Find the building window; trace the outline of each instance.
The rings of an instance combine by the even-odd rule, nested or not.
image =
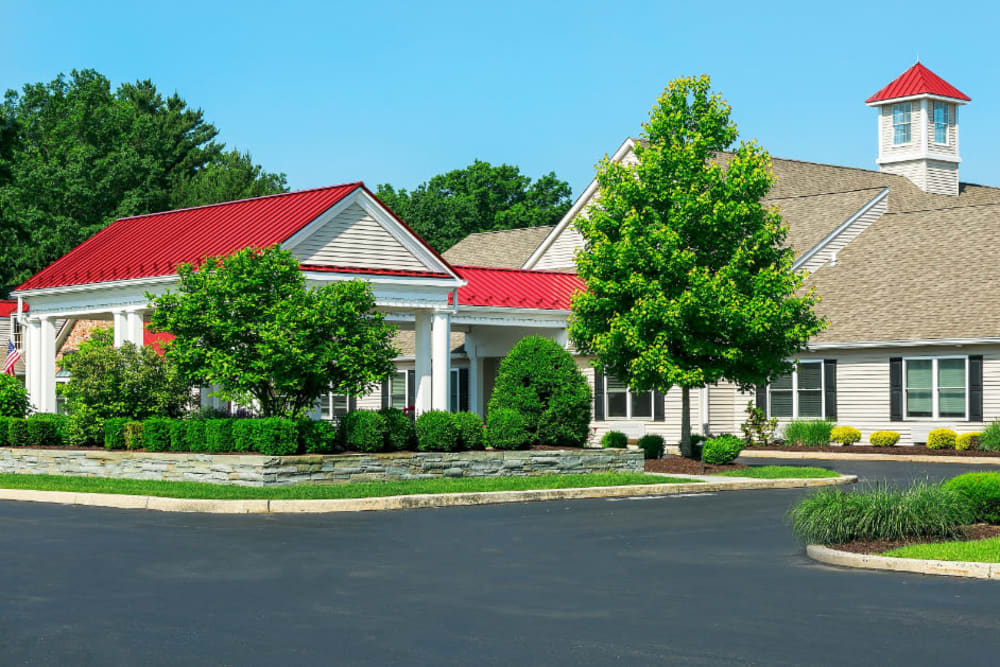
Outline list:
[[[797,368],[790,374],[776,378],[768,388],[768,407],[770,416],[781,418],[822,418],[824,414],[823,395],[823,361],[798,362]]]
[[[911,105],[908,101],[907,103],[895,104],[892,107],[893,131],[894,129],[893,140],[894,145],[905,144],[911,142]]]
[[[616,378],[605,376],[605,396],[606,416],[610,418],[631,419],[640,419],[653,420],[653,392],[635,392],[629,391],[627,386]]]
[[[328,393],[319,399],[320,418],[324,420],[338,420],[348,413],[348,396],[340,394]]]
[[[451,412],[467,411],[469,408],[469,391],[468,382],[469,375],[467,369],[450,369],[449,397],[449,408]]]
[[[15,315],[11,317],[11,328],[13,343],[17,349],[23,351],[24,347],[22,337],[22,327],[18,317]],[[6,354],[6,350],[4,350],[4,354]]]
[[[905,400],[905,413],[907,418],[951,418],[965,420],[967,413],[967,357],[942,357],[938,358],[904,358]]]
[[[933,107],[934,135],[934,142],[940,144],[948,144],[948,130],[950,122],[950,108],[947,103],[939,102],[934,102]]]
[[[409,408],[413,404],[413,400],[409,395],[409,389],[407,381],[407,374],[405,370],[396,372],[389,374],[389,407],[405,410]]]

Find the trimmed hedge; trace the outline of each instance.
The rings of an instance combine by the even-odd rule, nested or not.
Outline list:
[[[384,450],[389,451],[401,451],[416,447],[416,433],[413,420],[399,408],[386,407],[378,411],[386,419],[386,428]]]
[[[366,410],[358,410],[347,414],[342,418],[340,439],[344,446],[349,450],[364,452],[379,452],[384,449],[388,426],[388,422],[385,416],[377,412]]]
[[[872,446],[879,447],[890,447],[896,445],[900,439],[900,433],[895,431],[875,431],[869,436],[869,441]]]
[[[954,449],[956,445],[957,434],[954,430],[945,428],[933,429],[929,434],[926,445],[927,449],[937,450],[938,449]]]
[[[182,420],[171,420],[169,426],[169,451],[188,451],[187,446],[187,429],[189,422]]]
[[[969,500],[975,514],[975,521],[995,524],[1000,523],[1000,473],[994,472],[983,472],[981,473],[968,473],[957,476],[944,483],[943,487],[956,491]]]
[[[336,447],[336,436],[335,429],[330,422],[320,420],[302,419],[298,421],[299,451],[311,454],[323,454],[332,452]]]
[[[195,452],[207,452],[206,433],[206,421],[198,419],[190,419],[185,421],[186,426],[184,440],[186,447],[186,451]]]
[[[957,435],[955,448],[960,451],[980,449],[979,448],[982,433],[978,432],[971,432]]]
[[[861,441],[861,433],[859,429],[849,426],[836,426],[831,432],[830,437],[830,441],[846,445],[850,445]]]
[[[252,452],[256,446],[257,429],[255,425],[255,419],[237,419],[232,428],[233,450],[239,452]]]
[[[143,443],[147,451],[156,452],[167,451],[170,447],[172,419],[157,417],[153,417],[143,421]]]
[[[74,413],[70,415],[67,431],[67,444],[76,447],[99,447],[104,445],[105,434],[104,425],[104,418],[99,416],[90,408],[86,406],[79,406]]]
[[[644,436],[638,440],[638,447],[643,450],[645,459],[657,459],[662,458],[665,448],[665,443],[663,437],[658,435],[651,434]]]
[[[460,449],[471,450],[481,450],[484,446],[484,425],[482,419],[474,413],[470,412],[456,412],[451,415],[452,422],[459,435],[460,445]]]
[[[601,439],[601,448],[617,448],[622,449],[627,448],[628,440],[627,435],[619,431],[612,430],[605,433]]]
[[[9,437],[9,427],[10,423],[13,418],[4,416],[0,416],[0,447],[8,447],[10,442]]]
[[[121,450],[126,449],[127,445],[125,435],[125,426],[131,421],[127,418],[109,418],[104,421],[105,436],[104,441],[105,448],[111,450]]]
[[[126,423],[124,430],[124,435],[126,448],[130,450],[137,450],[143,448],[143,423],[139,421],[130,421]]]
[[[294,455],[298,449],[298,430],[295,420],[277,417],[257,419],[249,420],[256,423],[256,450],[262,454],[273,456]]]
[[[39,413],[27,418],[27,429],[30,447],[57,446],[63,446],[66,442],[66,434],[68,430],[68,418],[64,415]]]
[[[420,415],[416,421],[417,449],[421,451],[444,451],[449,452],[460,451],[462,444],[459,432],[454,423],[450,413],[437,410],[430,410]]]
[[[10,418],[8,425],[8,436],[9,446],[14,447],[29,447],[31,443],[30,439],[27,418]]]
[[[232,430],[233,420],[226,418],[205,419],[205,442],[206,450],[210,453],[216,453],[229,452],[233,450],[233,445]]]
[[[507,408],[496,408],[489,411],[486,423],[485,438],[485,445],[494,449],[509,450],[514,450],[527,448],[530,442],[530,435],[524,418],[518,411]]]
[[[745,444],[741,438],[733,435],[722,435],[717,437],[708,439],[704,442],[702,453],[702,459],[704,463],[715,465],[724,465],[733,462],[740,454]]]

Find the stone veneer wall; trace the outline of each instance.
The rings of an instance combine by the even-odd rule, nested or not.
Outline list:
[[[257,455],[225,455],[86,450],[0,448],[0,473],[42,474],[177,481],[192,481],[253,486],[276,486],[303,483],[327,484],[454,477],[532,476],[550,473],[571,474],[606,472],[643,472],[643,451],[605,449],[440,452],[403,452],[380,454],[315,455],[276,457]]]

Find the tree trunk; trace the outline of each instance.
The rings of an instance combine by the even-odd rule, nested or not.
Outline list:
[[[686,458],[694,458],[693,448],[691,444],[690,402],[690,388],[685,385],[682,389],[682,409],[681,432],[680,448],[682,456]]]

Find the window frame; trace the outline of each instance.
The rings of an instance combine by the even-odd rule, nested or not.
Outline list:
[[[792,391],[792,416],[776,417],[780,419],[826,419],[826,375],[823,360],[811,360],[797,360],[791,374],[792,380],[792,389],[778,389],[783,392]],[[819,366],[820,385],[818,390],[820,395],[820,415],[803,417],[799,413],[799,367],[803,364],[814,364]],[[767,387],[766,408],[768,418],[772,418],[771,402],[772,384],[768,383]],[[814,389],[805,389],[804,391],[817,391]]]
[[[902,357],[902,380],[903,420],[916,422],[925,421],[967,421],[969,416],[969,396],[970,392],[969,379],[969,355],[926,355],[922,356]],[[959,359],[964,361],[964,412],[962,416],[940,416],[939,403],[939,394],[940,390],[938,372],[939,360],[953,360]],[[910,361],[927,361],[932,361],[931,370],[931,383],[932,413],[930,417],[909,416],[907,396],[907,366]]]
[[[912,143],[912,102],[904,102],[891,105],[890,112],[893,131],[892,138],[892,146],[905,146]],[[906,141],[897,141],[897,133],[900,128],[905,128]],[[897,108],[899,108],[902,116],[902,110],[905,106],[905,122],[897,122]]]
[[[651,390],[647,393],[650,395],[650,415],[647,417],[641,416],[637,417],[633,415],[632,403],[633,393],[644,394],[648,392],[633,392],[626,383],[624,392],[626,395],[626,416],[610,416],[608,397],[608,385],[609,377],[606,373],[602,378],[603,382],[604,414],[605,420],[614,421],[655,421],[656,410],[655,401],[655,392]]]
[[[951,106],[945,102],[934,101],[932,105],[931,117],[931,121],[933,133],[933,144],[945,146],[950,145]],[[936,117],[936,113],[939,108],[944,109],[944,120],[939,122]],[[937,133],[939,126],[943,128],[944,136],[944,141],[938,141],[937,137]]]
[[[320,411],[320,419],[324,421],[337,421],[340,417],[337,413],[337,398],[344,400],[343,413],[345,416],[350,410],[350,397],[345,394],[338,394],[328,390],[321,398],[318,407]]]
[[[388,392],[388,407],[396,407],[393,403],[393,383],[397,381],[401,381],[403,386],[404,405],[397,409],[405,410],[414,404],[413,398],[410,394],[408,379],[406,369],[397,369],[389,373],[387,390]]]

